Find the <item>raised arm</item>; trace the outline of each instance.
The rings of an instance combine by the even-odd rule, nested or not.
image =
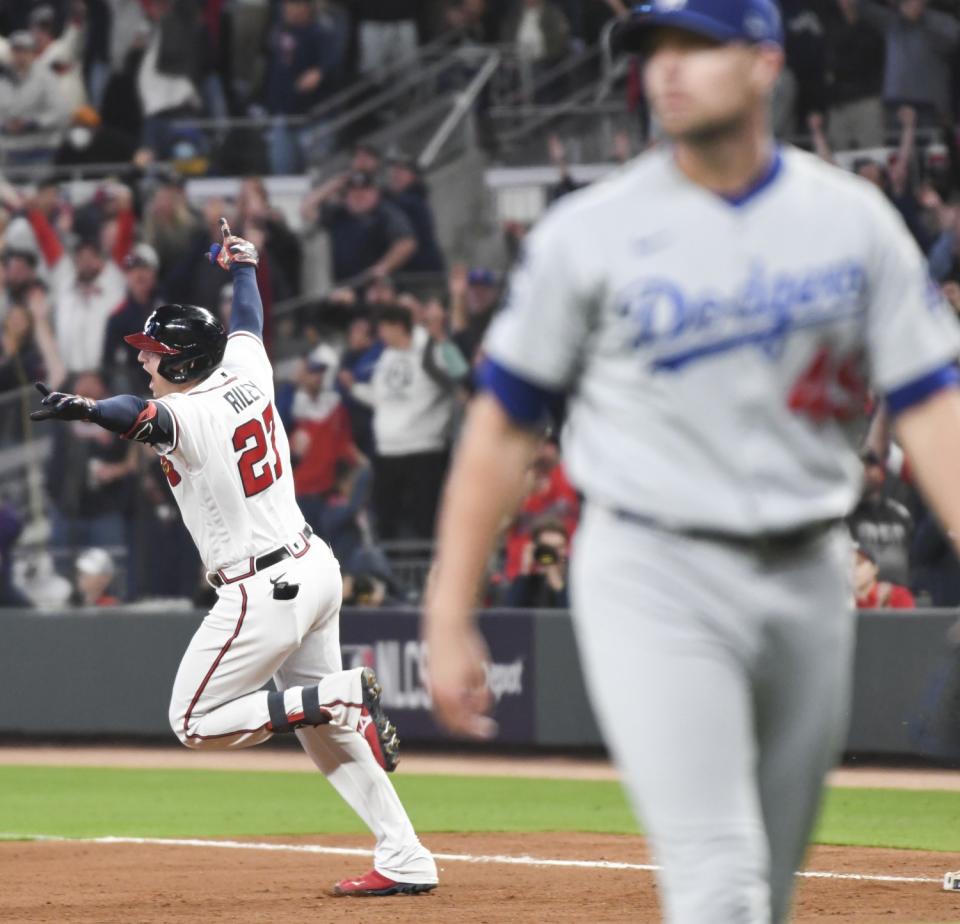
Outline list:
[[[234,264],[230,270],[233,281],[233,294],[229,333],[244,331],[262,338],[264,318],[262,301],[257,284],[256,267],[248,264]]]
[[[245,332],[253,334],[262,340],[264,320],[263,305],[256,279],[256,269],[260,257],[255,246],[248,241],[232,235],[225,219],[221,218],[220,224],[224,237],[222,245],[213,245],[209,255],[219,265],[230,272],[233,279],[233,294],[229,333]]]

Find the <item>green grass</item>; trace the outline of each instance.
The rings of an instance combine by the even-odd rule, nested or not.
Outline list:
[[[36,834],[82,837],[105,835],[167,837],[358,833],[366,830],[320,775],[306,773],[0,766],[0,838]],[[618,783],[524,779],[501,777],[456,777],[401,775],[393,782],[420,832],[487,831],[573,831],[603,833],[634,833],[638,832]],[[960,793],[934,791],[836,790],[828,795],[816,838],[819,843],[894,847],[960,852]]]

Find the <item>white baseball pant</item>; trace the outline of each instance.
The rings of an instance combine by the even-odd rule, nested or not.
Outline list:
[[[176,736],[188,747],[214,749],[250,747],[273,736],[269,692],[261,689],[272,677],[282,696],[283,712],[290,723],[300,723],[320,708],[328,723],[298,727],[295,734],[310,758],[375,835],[374,869],[397,882],[436,883],[437,871],[431,854],[422,846],[392,785],[357,728],[362,704],[360,669],[342,671],[338,621],[343,587],[337,561],[324,543],[313,537],[297,558],[290,557],[250,577],[219,587],[217,601],[196,632],[183,657],[174,682],[169,717]],[[274,581],[300,585],[298,594],[291,600],[274,600]]]

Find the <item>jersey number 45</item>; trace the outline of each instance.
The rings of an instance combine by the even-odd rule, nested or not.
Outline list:
[[[246,497],[251,497],[263,491],[282,476],[282,466],[276,445],[276,430],[273,404],[268,404],[261,419],[255,418],[238,426],[233,435],[232,441],[234,450],[241,453],[237,463]],[[268,434],[273,456],[273,464],[266,460],[268,449],[266,433]]]
[[[822,424],[830,420],[849,421],[864,416],[867,396],[867,386],[861,371],[862,354],[858,351],[837,358],[827,347],[823,346],[818,351],[809,365],[793,385],[788,401],[790,409],[796,413],[807,416],[816,424]]]

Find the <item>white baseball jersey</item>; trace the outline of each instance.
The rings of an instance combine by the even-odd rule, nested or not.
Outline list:
[[[206,568],[212,572],[269,552],[293,540],[304,526],[304,518],[296,502],[288,440],[274,405],[273,371],[261,340],[249,332],[234,332],[229,338],[223,360],[215,372],[186,392],[168,395],[156,402],[168,408],[176,426],[172,444],[157,446],[168,482]]]
[[[715,195],[685,178],[668,147],[645,154],[607,181],[569,196],[553,207],[531,234],[511,283],[506,306],[493,324],[485,346],[501,385],[493,389],[506,404],[529,389],[571,393],[563,450],[573,480],[592,502],[656,519],[665,525],[746,533],[787,530],[811,521],[847,515],[860,491],[861,468],[856,454],[867,380],[895,406],[920,399],[953,374],[949,367],[960,351],[957,323],[929,279],[924,259],[893,208],[874,187],[799,150],[782,149],[764,179],[737,201]]]

